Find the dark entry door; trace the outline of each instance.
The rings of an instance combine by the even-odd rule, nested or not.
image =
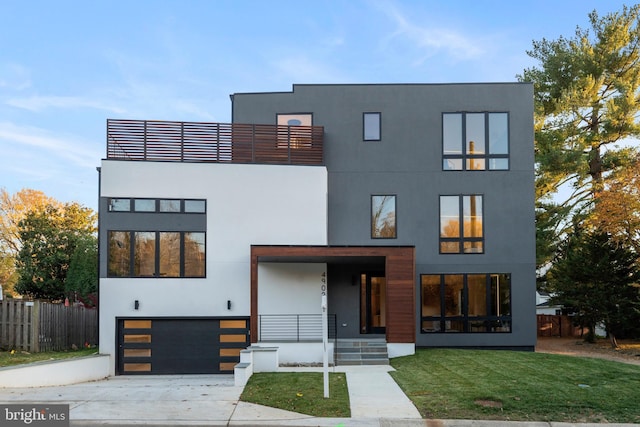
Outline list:
[[[365,273],[361,275],[361,329],[362,333],[371,334],[384,334],[386,330],[386,279],[383,273]]]
[[[240,351],[249,345],[248,319],[215,319],[207,318],[175,319],[118,319],[118,374],[197,374],[230,373],[239,361]]]

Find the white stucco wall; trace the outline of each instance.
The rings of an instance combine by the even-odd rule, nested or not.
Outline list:
[[[266,263],[262,262],[258,267],[258,281],[259,285],[258,302],[258,315],[281,314],[321,314],[321,282],[322,274],[326,272],[326,263]]]
[[[190,198],[207,200],[206,279],[192,279],[100,278],[100,351],[112,356],[111,366],[115,367],[116,317],[250,316],[250,244],[325,245],[327,241],[327,173],[325,167],[307,166],[216,164],[194,163],[103,161],[101,171],[101,197]],[[134,300],[140,301],[139,310],[134,309]],[[232,310],[227,310],[227,299],[232,302]]]

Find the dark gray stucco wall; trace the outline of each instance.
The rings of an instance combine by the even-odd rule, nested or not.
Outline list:
[[[536,340],[535,295],[534,159],[533,154],[533,86],[522,83],[473,84],[295,85],[292,92],[252,94],[234,94],[233,99],[233,117],[235,122],[273,124],[277,113],[313,112],[313,123],[325,127],[325,161],[328,172],[328,239],[330,245],[414,245],[416,249],[416,313],[420,313],[420,275],[431,273],[510,273],[512,277],[512,333],[505,334],[422,334],[418,325],[416,332],[418,346],[533,346]],[[509,112],[510,169],[506,171],[442,171],[442,112],[483,112]],[[485,249],[483,254],[439,255],[439,195],[479,194],[483,195]],[[370,197],[374,194],[394,194],[397,198],[397,239],[370,239]],[[381,112],[381,141],[362,141],[362,112]],[[341,306],[340,313],[351,308]]]

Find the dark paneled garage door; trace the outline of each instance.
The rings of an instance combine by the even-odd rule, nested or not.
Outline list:
[[[118,319],[118,374],[197,374],[232,373],[234,367],[239,361],[240,350],[249,346],[248,318],[202,318],[174,319],[158,318],[144,319],[137,318],[133,319]]]

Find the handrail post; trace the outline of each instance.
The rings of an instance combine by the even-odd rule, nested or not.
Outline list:
[[[144,154],[144,160],[147,160],[147,122],[145,119],[144,124],[143,136]]]
[[[181,126],[181,145],[180,143],[181,149],[181,162],[184,162],[184,146],[185,142],[184,139],[184,126],[185,122],[180,122]]]

